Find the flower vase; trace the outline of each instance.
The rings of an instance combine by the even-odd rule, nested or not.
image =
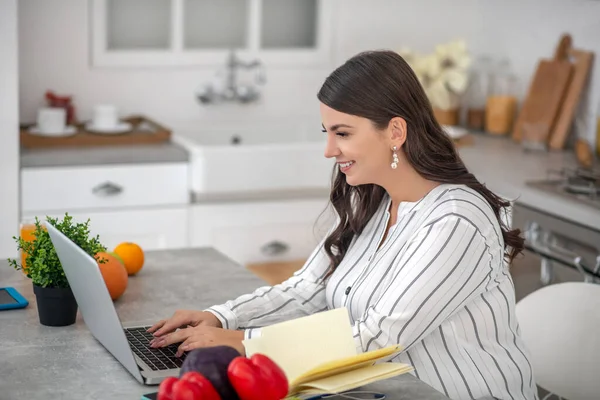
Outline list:
[[[434,107],[433,109],[435,118],[441,126],[442,125],[457,126],[459,123],[459,108],[447,110]]]

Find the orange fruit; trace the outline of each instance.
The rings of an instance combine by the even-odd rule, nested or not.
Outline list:
[[[109,252],[107,253],[113,256],[119,260],[123,265],[124,267],[125,265],[123,259],[117,254],[114,252]]]
[[[113,252],[121,258],[127,271],[128,275],[134,275],[139,272],[142,268],[144,264],[144,253],[141,247],[135,243],[129,242],[123,242],[116,246]]]
[[[128,281],[128,275],[124,266],[116,257],[104,252],[100,252],[95,255],[99,268],[111,297],[113,301],[116,300],[123,295],[127,287]],[[102,259],[105,261],[101,263]]]
[[[36,236],[33,234],[36,230],[36,225],[32,223],[27,224],[22,224],[20,230],[20,236],[23,240],[28,242],[32,242],[36,240]],[[26,276],[28,267],[27,263],[28,255],[22,250],[20,251],[22,271]],[[42,230],[46,230],[45,225],[42,225]]]

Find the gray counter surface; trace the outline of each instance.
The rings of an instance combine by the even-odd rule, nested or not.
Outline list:
[[[118,146],[119,147],[108,146],[67,148],[45,149],[21,149],[20,160],[21,168],[35,168],[81,166],[87,166],[121,164],[131,164],[188,162],[189,156],[187,150],[180,145],[173,142],[167,142],[163,144]]]
[[[0,286],[13,286],[31,302],[27,308],[0,312],[0,400],[93,399],[140,399],[142,394],[157,391],[157,386],[150,387],[139,384],[92,336],[79,314],[75,324],[67,327],[46,327],[39,323],[31,281],[20,272],[9,267],[6,261],[0,260]],[[139,274],[129,279],[128,287],[123,296],[114,303],[122,322],[152,323],[169,316],[177,309],[201,309],[252,291],[256,288],[265,285],[263,281],[213,249],[185,249],[187,250],[147,252],[146,265]],[[442,400],[446,397],[409,373],[398,377],[364,387],[386,393],[388,400]]]
[[[550,194],[527,185],[527,181],[543,180],[550,178],[557,179],[557,174],[548,174],[552,171],[559,171],[565,168],[577,168],[578,165],[573,150],[546,152],[525,152],[519,144],[505,137],[497,137],[490,135],[474,134],[474,145],[460,148],[459,152],[468,169],[483,183],[496,193],[515,201],[561,217],[596,230],[600,229],[600,209],[591,206],[578,201],[554,194]]]

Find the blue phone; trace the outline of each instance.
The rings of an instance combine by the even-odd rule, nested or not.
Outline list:
[[[23,308],[29,304],[27,300],[13,287],[5,287],[0,289],[0,311],[3,310]]]

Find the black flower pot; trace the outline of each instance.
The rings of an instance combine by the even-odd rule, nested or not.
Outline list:
[[[33,291],[36,296],[39,319],[42,325],[51,326],[67,326],[75,323],[77,311],[77,304],[73,294],[71,288],[45,288],[33,284]]]

